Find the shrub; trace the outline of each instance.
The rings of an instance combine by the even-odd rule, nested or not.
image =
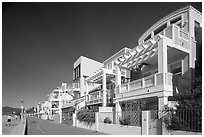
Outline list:
[[[180,124],[184,121],[178,117],[180,116],[177,116],[176,110],[172,110],[174,109],[166,106],[165,107],[163,119],[163,121],[165,125],[168,130],[172,130],[181,128],[182,125]]]
[[[104,120],[104,123],[107,124],[111,124],[112,122],[107,116]]]
[[[77,114],[77,118],[79,121],[80,122],[84,122],[88,124],[89,125],[90,125],[94,123],[95,123],[95,113],[91,111],[85,110],[79,110]]]

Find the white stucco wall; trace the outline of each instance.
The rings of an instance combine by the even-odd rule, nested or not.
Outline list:
[[[101,63],[97,61],[93,60],[83,56],[81,56],[74,64],[74,68],[78,66],[80,63],[81,65],[81,71],[80,69],[81,74],[80,81],[80,90],[81,96],[84,96],[84,94],[86,87],[84,81],[84,77],[82,76],[88,76],[93,73],[99,69],[103,67],[103,63]]]

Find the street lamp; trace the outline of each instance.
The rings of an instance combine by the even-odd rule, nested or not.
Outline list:
[[[23,104],[23,100],[21,100],[21,118],[23,121],[23,107],[24,109]]]

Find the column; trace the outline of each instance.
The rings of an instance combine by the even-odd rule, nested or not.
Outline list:
[[[107,92],[106,85],[106,73],[107,72],[103,71],[102,84],[103,95],[103,99],[102,103],[103,101],[102,106],[105,107],[106,107],[107,100],[106,93],[107,95],[106,90]]]
[[[166,135],[168,134],[168,131],[163,123],[162,116],[163,118],[163,114],[162,110],[164,110],[164,106],[167,105],[168,105],[168,96],[160,96],[162,97],[158,97],[158,101],[159,105],[158,103],[158,108],[159,112],[158,110],[159,121],[157,122],[161,123],[157,125],[160,125],[157,130],[159,131],[157,131],[159,134]]]
[[[158,97],[158,110],[160,111],[164,110],[164,106],[167,105],[168,105],[168,96],[161,96],[163,97]]]
[[[115,117],[115,123],[118,124],[119,122],[118,116],[119,117],[123,116],[122,115],[122,109],[119,102],[116,102],[116,106]]]
[[[88,83],[86,80],[85,86],[86,84],[86,89],[85,93],[86,91],[85,97],[85,101],[88,102],[88,96],[87,98],[88,94]]]
[[[58,122],[62,123],[62,96],[59,96],[59,113],[60,121]],[[60,93],[60,92],[59,91],[59,93]]]
[[[165,39],[161,39],[158,43],[158,73],[167,73],[168,69],[167,68],[167,45],[165,41],[163,40]]]
[[[59,113],[60,121],[58,122],[62,123],[62,108],[59,108]]]
[[[151,128],[154,128],[152,127],[151,126],[151,111],[147,110],[149,111],[142,111],[142,135],[151,135]]]
[[[121,71],[118,65],[114,66],[116,67],[116,75],[115,75],[116,89],[119,91],[115,93],[121,93]]]

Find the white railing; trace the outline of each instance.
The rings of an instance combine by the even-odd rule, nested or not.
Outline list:
[[[102,95],[101,90],[94,92],[90,94],[89,95],[87,103],[89,104],[102,102]]]
[[[90,100],[87,102],[88,104],[97,103],[101,103],[102,102],[102,98],[97,98]]]
[[[73,84],[68,84],[67,87],[67,89],[76,89],[80,88],[80,84],[78,83],[71,83]]]
[[[165,84],[168,85],[172,85],[172,74],[170,73],[160,73],[158,74],[159,73],[152,75],[136,80],[122,85],[121,86],[121,93],[130,91],[135,90],[137,90],[149,87]]]

